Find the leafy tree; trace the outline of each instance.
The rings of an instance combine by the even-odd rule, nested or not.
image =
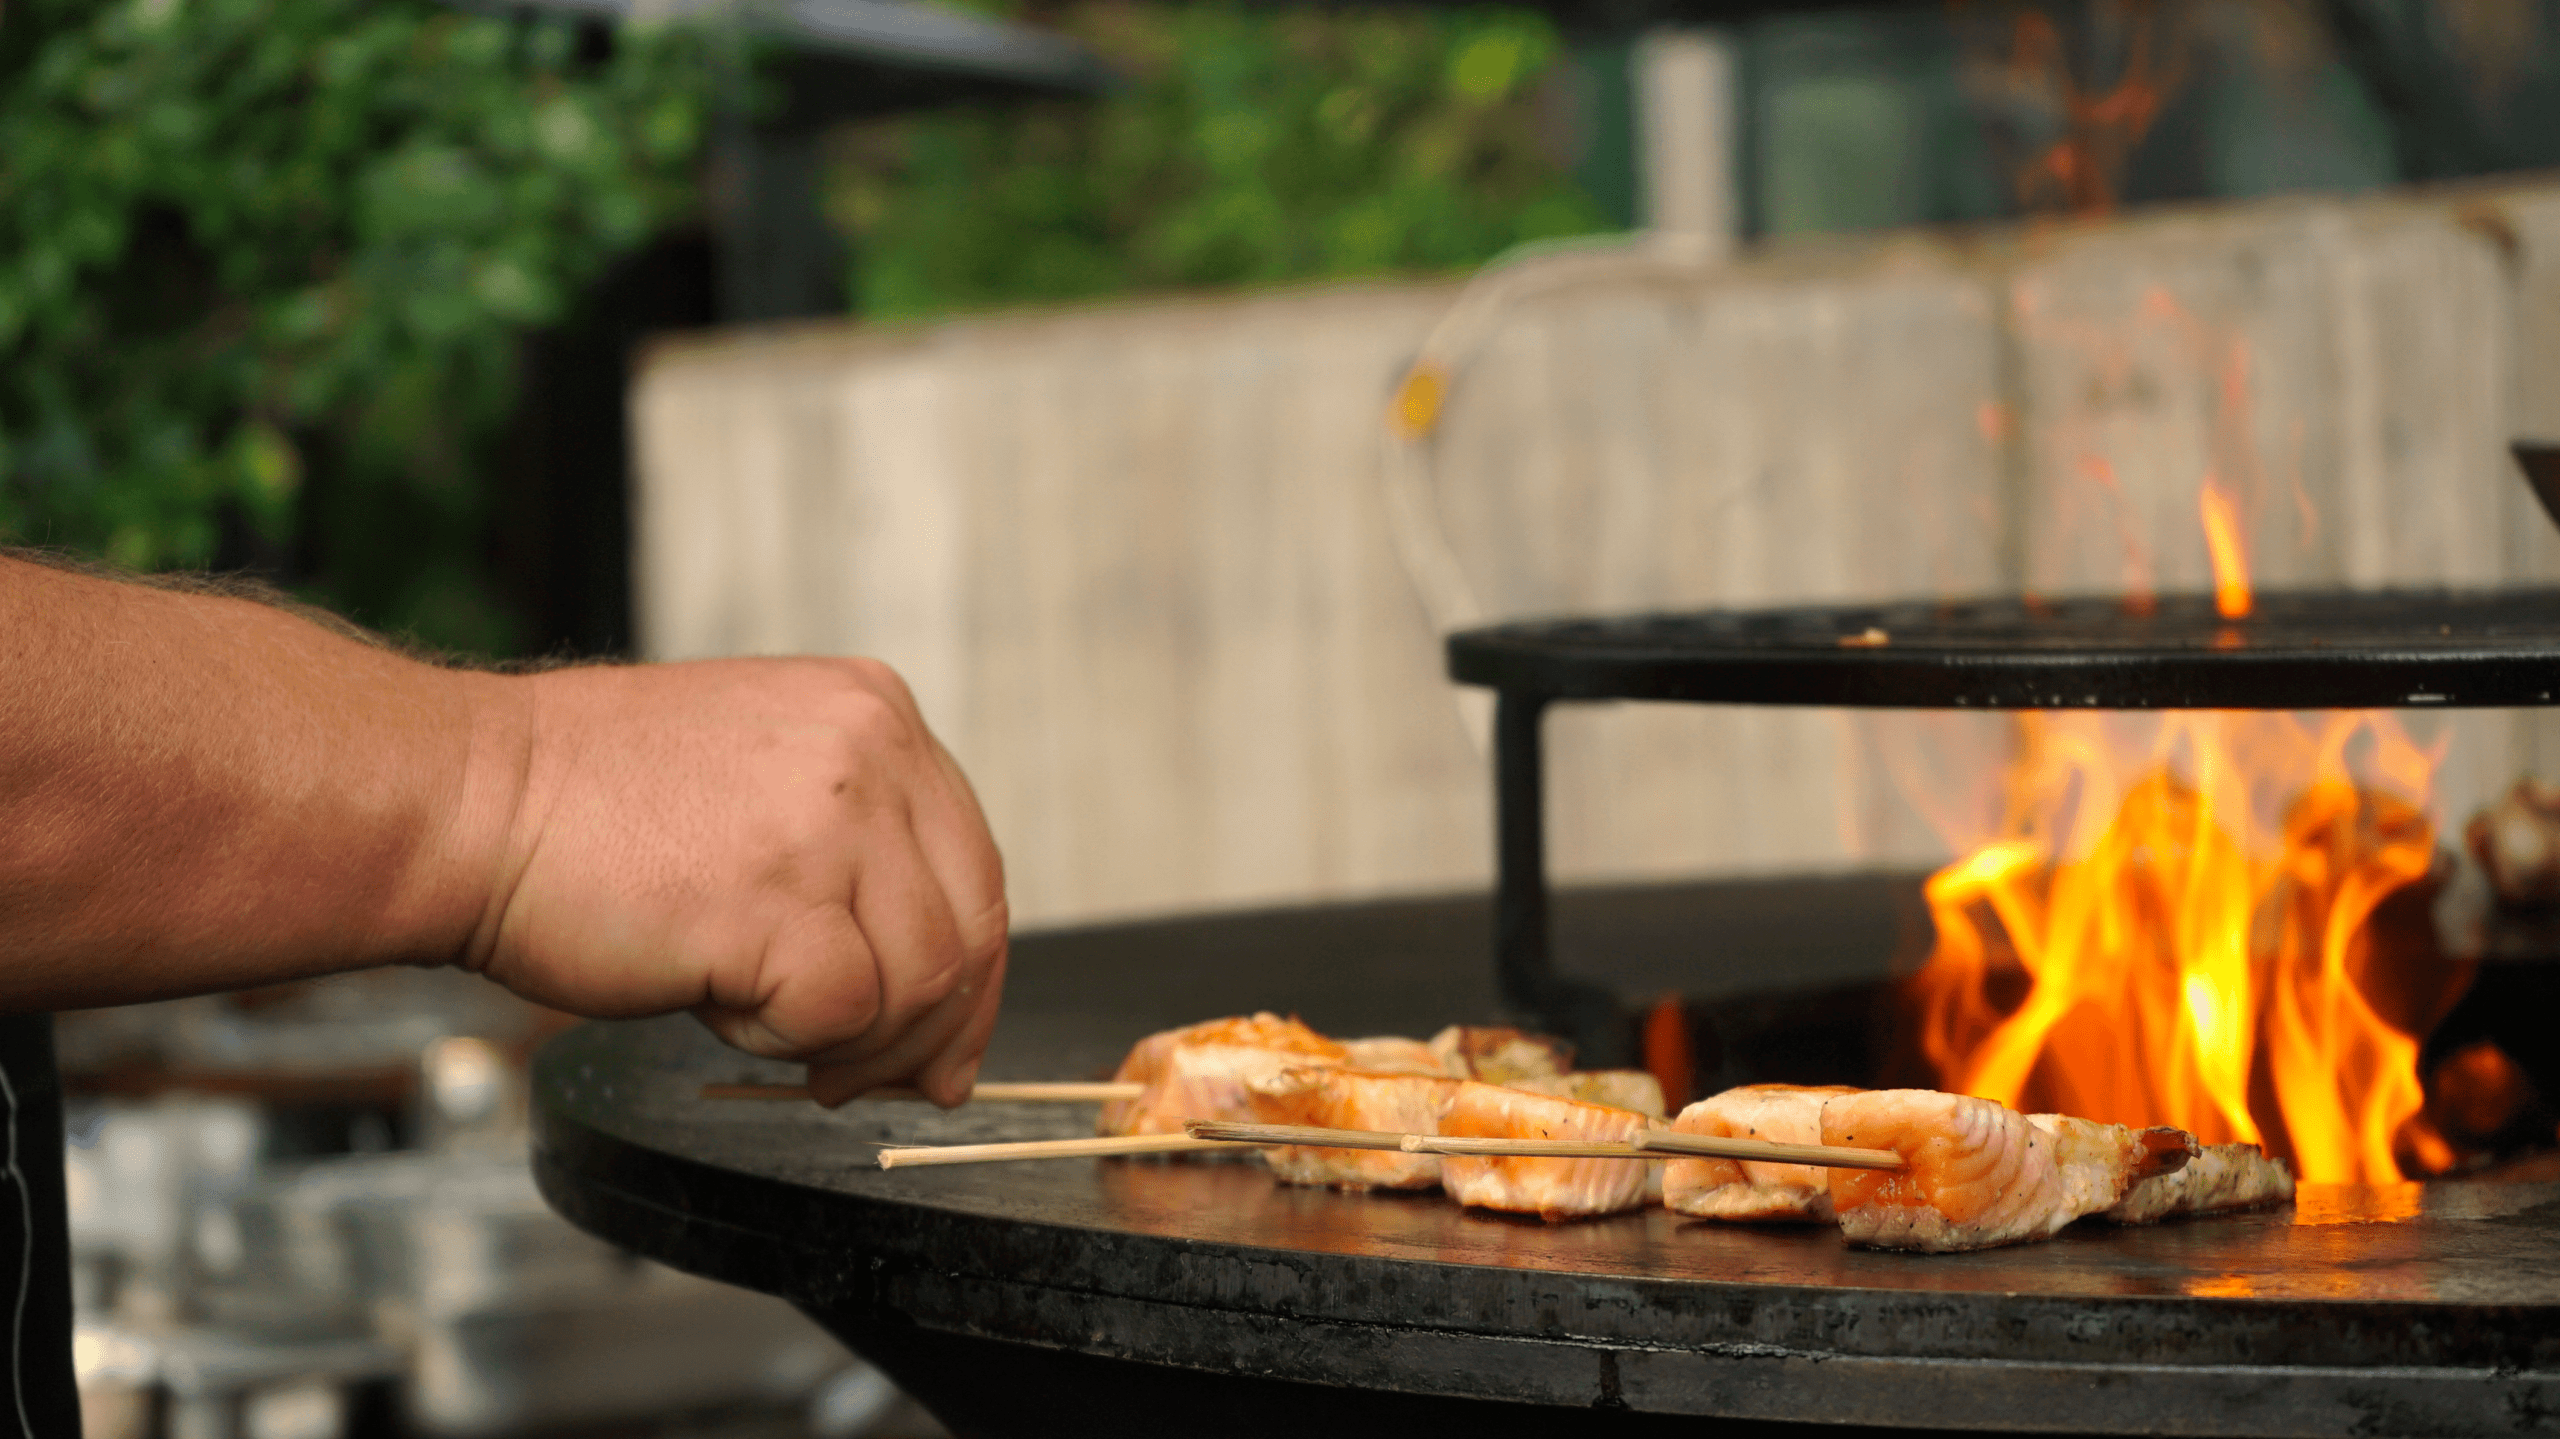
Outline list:
[[[711,76],[702,48],[681,35],[625,28],[606,46],[560,22],[463,14],[424,0],[11,0],[0,23],[0,538],[75,548],[142,569],[206,564],[226,523],[286,541],[298,519],[338,528],[317,578],[324,596],[433,642],[503,653],[512,637],[470,559],[484,511],[483,459],[509,404],[520,337],[558,318],[606,264],[690,209]],[[316,465],[329,473],[331,502],[315,509],[299,493]]]
[[[1602,214],[1540,147],[1539,92],[1560,47],[1550,26],[1533,12],[1503,10],[1286,10],[1215,0],[1075,0],[1040,19],[1083,38],[1131,76],[1123,90],[1101,101],[905,117],[851,130],[837,153],[832,208],[856,240],[853,288],[867,316],[914,318],[963,308],[1161,289],[1454,269],[1479,263],[1514,243],[1609,228]]]

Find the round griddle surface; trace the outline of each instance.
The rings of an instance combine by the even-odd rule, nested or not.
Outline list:
[[[2050,1244],[1929,1258],[1852,1250],[1828,1230],[1754,1230],[1683,1220],[1661,1210],[1559,1226],[1461,1210],[1435,1197],[1351,1195],[1278,1186],[1243,1162],[1069,1161],[880,1172],[869,1160],[881,1140],[940,1142],[1075,1132],[1071,1113],[994,1104],[947,1117],[918,1104],[852,1110],[700,1100],[699,1084],[752,1072],[682,1022],[589,1027],[558,1040],[541,1060],[538,1173],[552,1201],[587,1228],[672,1264],[784,1295],[820,1314],[893,1312],[912,1325],[1150,1362],[1332,1384],[1574,1406],[1614,1399],[1638,1410],[1864,1423],[1983,1424],[2090,1383],[2135,1384],[2096,1428],[2157,1426],[2146,1392],[2182,1417],[2207,1398],[2228,1412],[2204,1433],[2343,1433],[2374,1406],[2501,1410],[2521,1387],[2559,1401],[2560,1185],[2441,1185],[2385,1190],[2311,1189],[2296,1209],[2127,1230],[2076,1228]]]
[[[1099,1405],[1146,1374],[1206,1405],[1263,1405],[1269,1431],[1341,1439],[1388,1410],[1361,1396],[1436,1397],[1477,1434],[1488,1403],[1542,1436],[1650,1413],[1923,1428],[2191,1434],[2505,1433],[2560,1421],[2560,1185],[2459,1183],[2309,1191],[2294,1209],[2125,1230],[2083,1225],[2050,1242],[1967,1255],[1921,1256],[1850,1250],[1829,1229],[1734,1229],[1649,1211],[1563,1226],[1461,1210],[1436,1196],[1357,1195],[1278,1187],[1251,1161],[1072,1161],[879,1171],[877,1144],[1024,1138],[1085,1132],[1091,1110],[1041,1106],[815,1106],[700,1099],[704,1082],[791,1076],[724,1050],[686,1019],[572,1030],[540,1054],[535,1073],[536,1175],[555,1206],[593,1232],[669,1264],[792,1298],[946,1414],[1011,1401],[1015,1420],[954,1423],[965,1434],[1150,1431],[1061,1421],[1079,1373]],[[1225,917],[1022,939],[990,1078],[1084,1077],[1151,1028],[1267,1003],[1337,1033],[1424,1030],[1439,1019],[1491,1020],[1480,899]],[[1609,972],[1623,985],[1654,993],[1674,968],[1698,991],[1763,985],[1793,925],[1807,950],[1882,970],[1900,880],[1559,896],[1568,952],[1663,958],[1666,970]]]
[[[1458,681],[1551,698],[1877,707],[2322,709],[2434,705],[2480,707],[2551,705],[2560,650],[2560,589],[2271,592],[2259,594],[2249,616],[2226,621],[2207,594],[2167,595],[2132,605],[2121,597],[2006,598],[1563,619],[1506,624],[1456,634],[1448,640],[1449,672]]]

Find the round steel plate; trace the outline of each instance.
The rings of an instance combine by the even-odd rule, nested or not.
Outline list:
[[[945,1115],[920,1105],[814,1106],[700,1099],[703,1082],[786,1075],[723,1051],[686,1020],[581,1028],[548,1046],[536,1064],[536,1174],[551,1201],[582,1226],[656,1259],[790,1298],[881,1362],[967,1434],[1177,1432],[1227,1413],[1217,1433],[1412,1433],[1443,1405],[1444,1432],[1638,1430],[1682,1416],[1915,1428],[2237,1435],[2512,1433],[2560,1425],[2560,1184],[2311,1189],[2294,1209],[2133,1229],[2076,1228],[2047,1244],[1935,1258],[1848,1249],[1829,1229],[1744,1229],[1649,1212],[1556,1226],[1457,1209],[1436,1196],[1371,1196],[1279,1187],[1250,1162],[1074,1161],[880,1172],[870,1161],[881,1141],[949,1142],[1078,1133],[1090,1112],[988,1104]],[[1270,1002],[1339,1032],[1424,1026],[1420,1015],[1484,1018],[1480,901],[1210,919],[1023,940],[995,1078],[1078,1074],[1159,1023]],[[1715,906],[1656,906],[1708,989],[1755,967],[1694,945]],[[1607,931],[1564,896],[1566,937]],[[1647,925],[1616,936],[1642,951]]]
[[[1551,698],[1864,707],[2032,709],[2495,707],[2549,705],[2560,692],[2560,590],[2267,592],[2241,620],[2223,620],[2209,595],[2175,595],[2137,606],[2115,597],[2028,601],[2014,598],[1565,619],[1504,625],[1454,634],[1447,643],[1450,675],[1461,682]]]

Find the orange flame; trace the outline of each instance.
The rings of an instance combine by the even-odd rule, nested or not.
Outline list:
[[[2214,576],[2217,613],[2227,620],[2248,616],[2252,607],[2252,592],[2236,513],[2228,495],[2209,477],[2200,490],[2201,517]]]
[[[2429,872],[2434,831],[2413,799],[2357,782],[2347,760],[2361,738],[2385,782],[2426,778],[2434,762],[2386,715],[2332,715],[2308,722],[2281,715],[2198,712],[2169,717],[2153,750],[2129,766],[2098,715],[2025,715],[2005,833],[1932,876],[1926,894],[1939,931],[1935,951],[1915,981],[1923,1049],[1946,1089],[2118,1123],[2180,1125],[2207,1142],[2257,1142],[2294,1159],[2306,1180],[2379,1183],[2401,1178],[2396,1150],[2422,1106],[2417,1040],[2376,1007],[2367,922],[2383,899]],[[2266,796],[2290,792],[2298,797],[2269,817]]]
[[[2421,809],[2437,761],[2387,715],[2182,712],[2164,718],[2146,746],[2128,747],[2126,722],[2094,714],[2025,714],[1998,834],[1932,876],[1925,890],[1938,936],[1929,961],[1913,980],[1921,1048],[1942,1087],[2022,1107],[2133,1125],[2176,1124],[2208,1143],[2254,1142],[2291,1159],[2308,1181],[2398,1182],[2404,1150],[2429,1169],[2451,1157],[2423,1110],[2408,981],[2374,964],[2370,922],[2382,902],[2432,869],[2435,831]],[[2199,500],[2222,616],[2249,614],[2251,593],[2233,502],[2210,475]]]

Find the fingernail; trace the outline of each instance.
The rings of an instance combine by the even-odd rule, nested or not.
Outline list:
[[[965,1103],[971,1096],[980,1066],[980,1061],[972,1060],[958,1071],[953,1081],[951,1092],[953,1105]]]

